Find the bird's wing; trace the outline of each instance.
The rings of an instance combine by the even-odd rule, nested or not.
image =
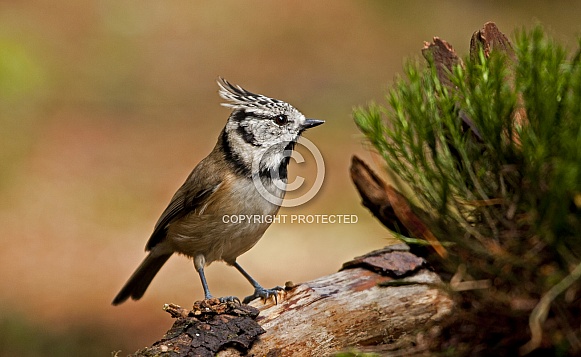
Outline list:
[[[218,188],[222,182],[214,176],[212,180],[206,180],[206,182],[197,182],[191,179],[193,173],[180,188],[173,197],[171,201],[158,220],[156,224],[153,232],[146,245],[146,251],[150,250],[165,238],[169,224],[203,206],[203,204]]]

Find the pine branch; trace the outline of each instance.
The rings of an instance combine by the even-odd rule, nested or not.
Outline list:
[[[518,32],[513,45],[494,23],[488,23],[472,36],[469,56],[461,60],[449,43],[437,37],[422,50],[428,66],[413,62],[406,63],[403,76],[396,78],[389,91],[385,105],[375,104],[354,109],[355,122],[392,172],[412,188],[415,196],[404,199],[420,203],[414,210],[424,212],[426,230],[434,233],[434,240],[454,243],[445,249],[450,254],[446,259],[429,257],[430,261],[446,269],[451,276],[461,267],[471,279],[495,282],[489,288],[459,292],[456,296],[466,308],[449,327],[457,344],[462,340],[476,345],[494,343],[499,351],[518,352],[518,347],[529,339],[526,332],[507,338],[505,330],[527,331],[529,310],[512,309],[515,301],[535,301],[544,296],[568,276],[568,295],[562,289],[544,305],[544,311],[554,308],[561,312],[536,321],[555,332],[543,336],[547,349],[574,348],[581,337],[578,303],[581,285],[571,269],[581,264],[581,115],[581,48],[572,55],[546,35],[541,27]],[[460,333],[460,317],[486,328],[486,333]],[[407,227],[404,233],[414,239],[422,238],[420,233]],[[405,225],[391,200],[391,207],[400,225]],[[560,336],[569,336],[564,348]],[[578,326],[574,331],[562,326]]]

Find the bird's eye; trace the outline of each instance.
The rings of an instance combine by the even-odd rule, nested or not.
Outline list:
[[[277,125],[281,126],[287,124],[288,122],[288,118],[287,116],[283,114],[280,114],[274,117],[274,121]]]

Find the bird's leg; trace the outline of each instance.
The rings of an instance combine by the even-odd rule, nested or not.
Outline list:
[[[194,260],[194,264],[197,271],[200,277],[202,285],[204,290],[205,300],[213,299],[209,289],[205,276],[204,272],[205,258],[199,254]],[[220,302],[224,303],[227,302],[236,302],[240,303],[239,298],[232,296],[228,296],[219,298]]]
[[[207,300],[212,298],[212,296],[209,290],[205,276],[203,267],[198,269],[197,270],[198,274],[199,274],[204,291],[205,299]]]
[[[244,298],[243,303],[247,304],[248,303],[257,298],[261,298],[265,301],[271,297],[274,297],[275,303],[276,304],[278,303],[277,298],[280,291],[285,289],[279,286],[269,289],[265,289],[255,280],[235,261],[232,265],[248,280],[255,290],[253,294]]]

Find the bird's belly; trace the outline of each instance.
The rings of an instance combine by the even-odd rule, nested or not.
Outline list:
[[[217,260],[223,260],[229,263],[233,263],[237,257],[247,251],[255,245],[262,236],[270,224],[266,223],[259,223],[247,222],[247,219],[241,222],[242,216],[237,220],[229,219],[234,216],[195,215],[178,224],[171,227],[168,236],[174,251],[192,257],[201,254],[205,257],[207,264]]]
[[[280,202],[270,202],[257,193],[256,189],[251,181],[235,181],[224,184],[225,194],[213,195],[204,207],[173,223],[168,228],[168,237],[174,251],[192,257],[200,254],[204,255],[207,264],[217,260],[223,260],[229,263],[233,263],[237,257],[253,247],[263,235],[277,213],[279,208]],[[280,190],[279,194],[281,202],[284,193]]]

